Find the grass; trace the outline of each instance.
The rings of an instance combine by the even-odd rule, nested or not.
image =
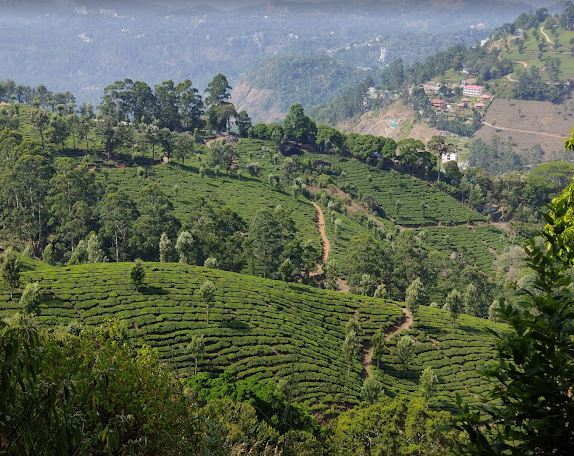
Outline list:
[[[319,289],[217,270],[170,263],[149,263],[145,265],[147,273],[143,292],[136,292],[128,279],[131,264],[115,263],[61,267],[50,267],[38,262],[29,264],[21,282],[40,281],[44,298],[40,306],[39,321],[45,326],[64,326],[74,321],[87,325],[97,325],[113,318],[127,323],[127,337],[138,343],[146,343],[157,349],[162,361],[176,369],[183,378],[192,374],[194,361],[187,347],[193,335],[204,334],[206,355],[199,363],[200,370],[220,374],[226,372],[238,379],[275,380],[290,378],[295,386],[294,397],[315,412],[322,413],[355,405],[361,400],[360,393],[365,373],[359,356],[353,361],[349,372],[342,350],[346,322],[355,315],[360,316],[360,342],[365,344],[377,328],[391,328],[403,315],[397,303]],[[446,400],[458,392],[467,396],[483,390],[484,386],[471,369],[493,357],[493,336],[486,331],[493,324],[473,317],[462,316],[458,325],[453,327],[443,311],[423,307],[412,331],[419,343],[412,371],[405,373],[398,368],[392,349],[382,360],[383,369],[379,373],[388,395],[415,390],[419,370],[429,364],[436,368],[441,379],[440,396]],[[213,281],[218,289],[208,325],[205,306],[196,292],[205,280]],[[10,315],[19,310],[18,302],[10,301],[7,289],[0,289],[0,316]],[[436,349],[435,338],[442,348]]]

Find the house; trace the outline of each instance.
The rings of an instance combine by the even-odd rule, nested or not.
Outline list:
[[[430,94],[437,94],[440,90],[440,84],[430,82],[428,83],[424,83],[423,85],[423,89],[425,93],[425,94],[429,95]]]
[[[485,104],[483,103],[476,103],[474,106],[475,109],[481,110],[485,108]]]
[[[482,94],[480,98],[485,101],[490,101],[492,99],[492,95],[488,94],[489,93],[485,93],[483,94]]]
[[[446,106],[446,102],[439,98],[436,98],[431,101],[431,102],[434,108],[441,109],[445,107]]]
[[[484,86],[477,85],[471,84],[467,85],[463,84],[463,95],[467,96],[476,97],[480,97],[485,91],[485,90]]]
[[[466,85],[473,85],[477,84],[477,78],[469,78],[462,81],[463,86]]]
[[[442,162],[445,163],[449,161],[453,161],[457,162],[458,161],[458,157],[456,153],[451,152],[447,152],[442,154],[441,159]]]

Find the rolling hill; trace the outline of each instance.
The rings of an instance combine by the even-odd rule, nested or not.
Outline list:
[[[199,370],[216,375],[226,373],[236,379],[289,379],[293,382],[296,401],[305,404],[314,412],[323,413],[348,407],[360,402],[363,379],[372,372],[380,378],[388,395],[416,390],[421,369],[429,365],[436,369],[440,380],[438,397],[446,405],[458,392],[468,397],[483,390],[484,384],[475,371],[476,367],[494,357],[493,323],[463,315],[456,324],[450,322],[445,311],[425,307],[415,316],[412,328],[405,321],[400,303],[328,291],[222,271],[170,263],[146,263],[145,289],[136,292],[129,278],[130,263],[96,264],[68,267],[51,267],[41,263],[28,263],[28,269],[23,275],[23,282],[39,281],[44,298],[39,310],[39,321],[45,326],[66,326],[70,324],[97,325],[111,319],[125,321],[128,337],[156,348],[162,361],[174,368],[184,379],[193,373],[194,362],[188,346],[193,335],[203,334],[205,340],[205,356],[199,361]],[[348,368],[342,350],[346,322],[355,317],[360,325],[359,340],[363,348]],[[393,347],[398,337],[410,332],[417,342],[412,368],[405,371],[398,364]],[[378,328],[384,329],[389,338],[389,348],[380,361],[379,370],[366,358],[370,338]],[[214,304],[207,325],[206,306],[196,292],[205,280],[212,280],[217,290]],[[19,310],[19,304],[9,299],[9,293],[3,287],[0,291],[0,316],[7,316]]]

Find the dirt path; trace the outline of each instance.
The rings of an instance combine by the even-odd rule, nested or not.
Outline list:
[[[408,308],[402,308],[403,316],[397,323],[389,328],[385,329],[385,339],[388,341],[395,336],[399,335],[399,334],[412,328],[414,321],[414,317]],[[374,349],[369,341],[365,346],[363,351],[362,362],[363,369],[365,377],[370,377],[373,375],[372,368],[372,362],[374,354]]]
[[[486,126],[497,130],[504,131],[535,135],[563,139],[568,139],[568,137],[556,134],[549,133],[537,131],[525,130],[518,129],[506,127],[496,126],[487,122],[483,120],[482,124]]]
[[[325,228],[325,220],[324,213],[321,207],[316,203],[314,202],[312,203],[315,208],[317,217],[317,227],[319,231],[320,236],[323,250],[322,255],[322,263],[323,265],[327,263],[329,259],[331,247],[330,242],[327,236]]]
[[[520,65],[523,66],[524,69],[528,68],[528,62],[524,61],[514,61],[512,62]],[[517,82],[509,73],[507,76],[506,74],[506,79],[512,82]]]
[[[544,27],[542,27],[541,26],[540,31],[545,38],[548,43],[552,45],[554,44],[554,41],[552,40],[551,39],[544,29]]]

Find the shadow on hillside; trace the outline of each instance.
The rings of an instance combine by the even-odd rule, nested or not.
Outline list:
[[[166,295],[168,294],[167,290],[165,290],[161,288],[153,286],[146,286],[141,289],[141,293],[147,295]]]
[[[251,329],[248,323],[234,319],[235,318],[226,318],[228,319],[224,319],[221,323],[221,327],[229,329],[237,330],[238,331],[247,332]]]

